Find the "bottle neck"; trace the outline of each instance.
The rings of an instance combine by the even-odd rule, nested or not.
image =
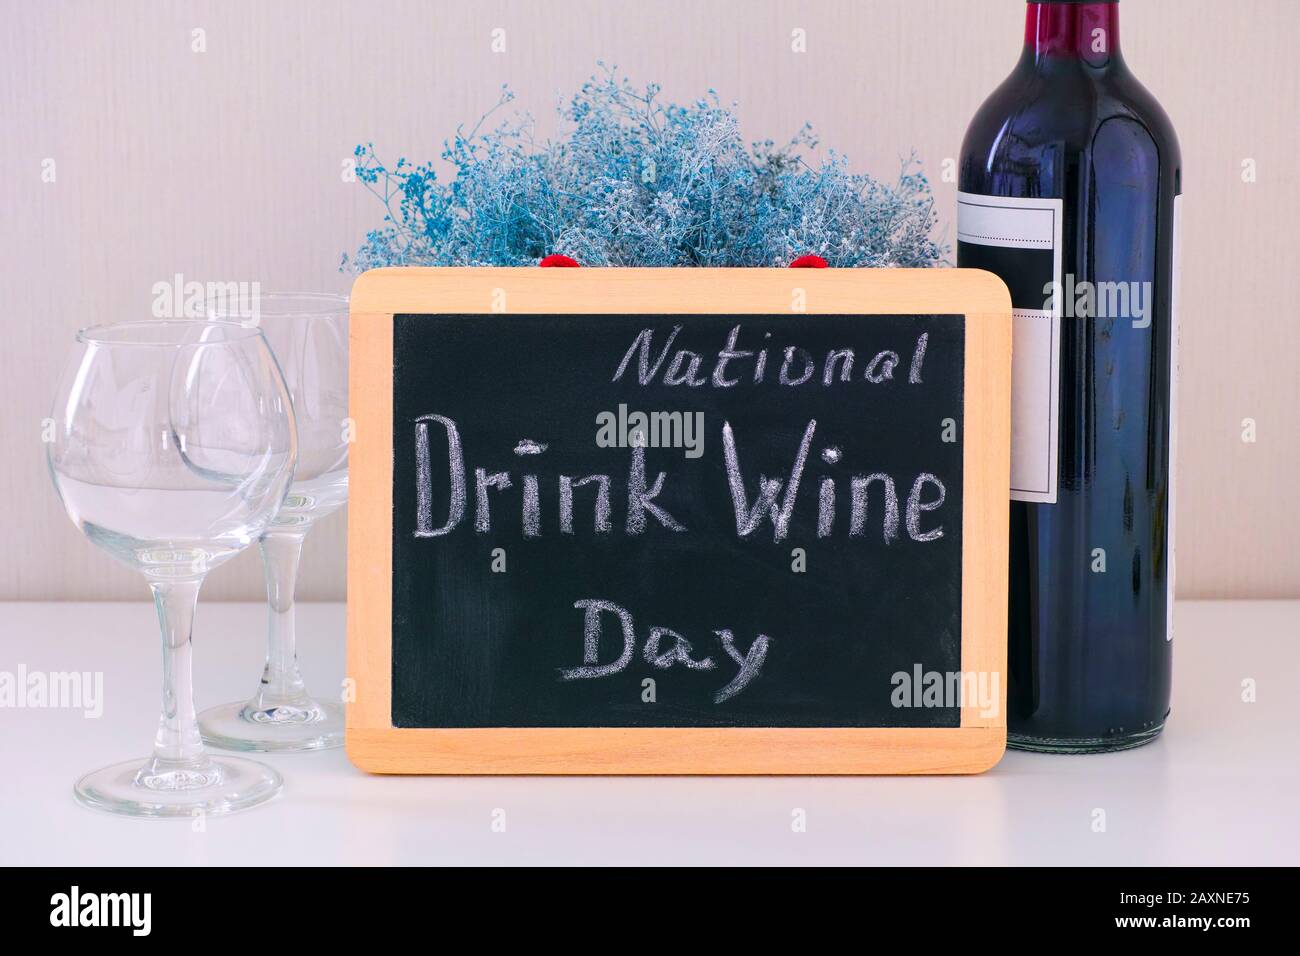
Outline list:
[[[1119,43],[1118,2],[1055,2],[1027,2],[1025,33],[1025,57],[1038,65],[1048,61],[1074,60],[1093,67],[1102,67],[1122,62]]]

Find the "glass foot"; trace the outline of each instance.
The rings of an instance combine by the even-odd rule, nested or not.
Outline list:
[[[204,743],[223,749],[250,752],[296,752],[337,748],[343,745],[344,715],[341,704],[309,700],[300,705],[269,707],[260,707],[250,702],[240,702],[217,706],[201,712],[198,719]]]
[[[261,804],[279,793],[283,783],[281,775],[270,767],[245,758],[204,756],[195,761],[170,765],[151,759],[140,759],[116,764],[88,774],[75,783],[74,794],[79,802],[95,809],[129,816],[148,817],[189,817],[231,813]]]

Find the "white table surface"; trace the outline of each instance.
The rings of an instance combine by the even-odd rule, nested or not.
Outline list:
[[[82,808],[73,801],[71,783],[84,771],[148,752],[159,707],[160,658],[151,602],[114,604],[0,604],[0,671],[104,671],[104,714],[95,720],[68,709],[0,709],[0,864],[310,865],[315,864],[1171,864],[1300,864],[1300,746],[1294,694],[1300,683],[1300,602],[1186,602],[1178,604],[1173,714],[1161,740],[1135,751],[1082,758],[1012,753],[984,776],[931,778],[404,778],[371,776],[352,768],[342,750],[265,758],[285,775],[285,791],[272,803],[207,823],[198,833],[189,822],[121,819]],[[201,604],[196,629],[196,695],[201,706],[247,696],[260,674],[264,610],[259,604]],[[320,693],[336,692],[344,672],[344,610],[340,604],[300,605],[300,655],[309,684]],[[1242,680],[1256,681],[1257,703],[1242,702]],[[791,828],[796,808],[806,813],[806,833]],[[1093,830],[1095,809],[1105,811],[1106,832]],[[496,811],[504,811],[505,832],[492,830]]]

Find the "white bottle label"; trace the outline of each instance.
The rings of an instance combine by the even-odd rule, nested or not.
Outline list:
[[[1062,250],[1063,204],[1062,199],[1012,198],[958,193],[958,262],[962,267],[983,268],[999,276],[1011,291],[1013,313],[1011,499],[1052,505],[1057,501],[1058,483],[1061,321],[1061,296],[1052,292],[1062,288]]]

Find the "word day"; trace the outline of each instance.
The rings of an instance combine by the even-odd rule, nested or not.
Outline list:
[[[574,608],[583,611],[583,665],[561,670],[560,677],[566,681],[604,678],[623,672],[632,661],[637,643],[634,620],[630,612],[615,602],[597,599],[575,601]],[[719,666],[712,656],[693,657],[694,648],[686,637],[667,627],[655,626],[650,629],[641,653],[644,662],[658,669],[668,669],[678,664],[690,670],[711,671]],[[757,635],[746,652],[739,651],[731,630],[722,629],[712,632],[737,670],[731,680],[714,694],[714,704],[720,704],[740,693],[759,673],[767,654],[770,638],[762,634]],[[611,662],[599,664],[603,630],[602,615],[616,617],[621,631],[622,644],[619,656]]]

